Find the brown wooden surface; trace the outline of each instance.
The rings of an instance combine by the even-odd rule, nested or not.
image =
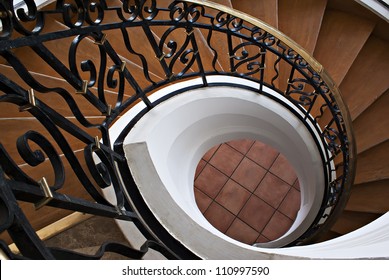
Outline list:
[[[340,234],[346,234],[359,228],[373,221],[378,218],[380,214],[361,212],[348,211],[344,211],[335,224],[330,230]]]
[[[386,141],[372,148],[367,150],[361,154],[358,155],[356,173],[355,184],[360,184],[368,182],[372,182],[385,179],[389,179],[389,140]]]
[[[43,207],[36,211],[32,203],[20,202],[21,208],[35,230],[38,230],[68,215],[72,213],[72,211],[47,206]],[[71,196],[88,200],[92,200],[90,196],[82,186],[75,174],[68,161],[62,157],[61,157],[65,170],[66,177],[63,188],[57,191],[57,192]],[[54,180],[54,174],[51,166],[48,161],[47,161],[35,167],[27,166],[28,165],[21,166],[22,171],[33,177],[33,179],[38,180],[45,176],[50,186]],[[83,158],[83,151],[75,153],[80,162],[82,167],[86,172],[89,178],[93,183],[93,179],[87,170],[87,167]],[[7,239],[7,243],[11,240]]]
[[[347,74],[347,75],[339,87],[341,91],[353,119],[357,117],[377,99],[381,95],[389,88],[389,42],[384,41],[376,37],[371,36],[364,46]]]
[[[389,180],[384,180],[363,184],[357,185],[352,188],[351,196],[346,207],[346,210],[363,212],[376,213],[385,213],[389,211]]]
[[[389,120],[388,116],[389,102],[389,90],[380,97],[369,107],[355,120],[353,122],[354,131],[357,145],[357,150],[359,154],[374,146],[388,139],[389,139]]]
[[[291,1],[287,0],[280,0],[278,3],[278,24],[279,30],[288,36],[310,53],[313,53],[317,40],[321,25],[322,20],[326,6],[327,0],[322,0],[318,1],[314,0],[302,0],[304,1],[295,0]],[[280,63],[280,78],[279,85],[283,92],[286,88],[288,79],[290,78],[291,66],[285,63]],[[302,78],[302,76],[296,72],[292,78]]]
[[[310,53],[313,53],[317,40],[327,2],[327,0],[278,0],[279,22],[278,26],[281,32],[285,33],[286,35],[290,37]]]
[[[232,7],[235,9],[256,17],[257,18],[276,28],[278,27],[278,5],[277,0],[258,0],[254,1],[246,0],[232,0]]]
[[[60,88],[65,89],[71,96],[81,112],[86,117],[101,117],[102,113],[81,94],[76,94],[76,89],[63,79],[53,77],[38,73],[31,72],[32,77],[43,86],[51,89]],[[34,90],[35,98],[43,102],[48,106],[55,109],[59,114],[65,117],[75,117],[70,106],[60,94],[54,91],[52,91],[45,93]],[[21,86],[26,91],[30,89],[31,87],[25,83],[13,69],[9,66],[0,65],[0,73],[6,75],[11,80]],[[0,110],[0,118],[15,118],[32,117],[28,112],[20,112],[17,106],[13,105],[3,105],[7,106],[7,110]],[[104,91],[107,104],[116,105],[118,94],[111,90],[107,89]],[[98,98],[97,88],[94,87],[89,90]],[[128,98],[131,96],[126,94],[125,93],[124,98]]]
[[[340,84],[343,79],[373,30],[374,26],[374,22],[369,21],[344,13],[335,11],[327,10],[324,15],[318,40],[314,53],[314,57],[326,68],[334,80],[336,84]]]

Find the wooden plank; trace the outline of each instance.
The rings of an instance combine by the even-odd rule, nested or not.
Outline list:
[[[276,28],[278,27],[278,13],[277,0],[258,0],[254,2],[251,0],[232,0],[232,7],[235,9],[243,12],[253,16],[259,19]]]
[[[76,93],[77,90],[63,79],[31,72],[31,76],[39,83],[45,87],[50,88],[60,88],[66,90],[73,99],[82,113],[86,117],[101,117],[103,113],[94,106],[81,94]],[[60,94],[53,91],[45,93],[41,93],[36,90],[34,90],[35,97],[60,114],[65,117],[75,117],[70,106]],[[12,67],[3,65],[0,65],[0,73],[6,76],[11,80],[27,91],[32,88],[23,81]],[[11,118],[32,117],[28,112],[20,112],[17,106],[4,105],[4,110],[0,110],[0,118]],[[107,89],[103,91],[106,102],[112,106],[115,106],[119,95],[115,92]],[[89,89],[98,99],[98,93],[97,88],[94,87]],[[129,98],[131,95],[125,94],[124,99]]]
[[[389,42],[384,41],[374,36],[371,36],[361,51],[339,87],[353,119],[355,119],[377,99],[389,89],[389,51]]]
[[[322,242],[336,238],[342,235],[338,233],[330,230],[330,231],[327,232],[320,236],[316,242],[317,243]]]
[[[93,216],[89,214],[86,214],[78,212],[73,212],[73,213],[41,229],[36,232],[40,239],[44,241],[66,230],[75,226],[80,223],[85,221]],[[15,254],[19,253],[19,250],[15,244],[14,243],[9,245],[10,250]]]
[[[130,53],[125,46],[122,34],[120,30],[111,30],[105,32],[107,36],[107,40],[112,46],[118,54],[121,59],[126,62],[126,67],[140,84],[143,88],[152,84],[144,78],[142,63],[139,57]],[[157,82],[161,80],[163,76],[163,71],[161,67],[158,63],[152,63],[156,59],[154,54],[150,60],[151,49],[150,45],[145,43],[146,39],[143,31],[140,27],[134,28],[128,33],[134,49],[148,58],[149,73],[153,81]],[[82,79],[90,80],[90,72],[83,72],[80,65],[82,61],[91,60],[95,65],[97,71],[99,71],[100,65],[100,53],[99,46],[95,44],[93,39],[88,37],[82,40],[82,42],[78,45],[75,57],[79,73]],[[62,77],[55,71],[41,58],[33,51],[29,48],[23,47],[14,50],[15,55],[20,59],[28,70],[34,72],[61,79]],[[53,41],[49,41],[44,44],[65,66],[69,67],[69,49],[72,42],[75,37],[69,37],[67,38],[57,39]],[[56,21],[54,15],[46,18],[45,29],[46,32],[53,32],[66,30],[69,28],[61,23]],[[105,12],[106,20],[111,20],[115,22],[121,21],[111,12]],[[107,59],[106,72],[111,66],[115,65],[107,55]],[[105,88],[108,89],[107,84],[105,80]]]
[[[357,185],[355,185],[352,189],[350,198],[346,206],[346,210],[353,211],[375,213],[381,214],[385,213],[389,211],[389,180],[384,180]]]
[[[379,218],[380,214],[370,213],[359,212],[349,211],[344,211],[338,219],[337,221],[331,229],[331,231],[338,233],[343,235],[358,229],[364,226],[378,218]]]
[[[389,119],[387,116],[387,111],[389,107],[389,89],[386,92],[360,115],[359,115],[357,119],[353,121],[353,125],[357,147],[357,152],[361,153],[374,146],[388,139],[389,139]]]
[[[288,36],[309,52],[313,53],[318,37],[322,21],[328,0],[278,0],[278,7],[279,12],[278,19],[278,26],[281,32],[285,33]]]
[[[352,15],[337,11],[327,10],[324,15],[324,16],[316,47],[314,51],[314,56],[328,71],[334,80],[336,84],[340,84],[362,48],[372,32],[374,27],[374,22],[369,21]],[[354,31],[358,29],[358,33]]]
[[[25,161],[21,159],[20,155],[16,148],[16,141],[19,137],[23,135],[30,130],[35,131],[39,133],[45,137],[53,146],[59,154],[63,153],[59,146],[56,142],[52,137],[49,132],[37,119],[31,118],[11,118],[9,119],[0,119],[0,129],[2,133],[0,135],[0,141],[4,146],[7,151],[13,160],[18,164],[23,164]],[[66,132],[62,130],[63,135],[73,151],[76,151],[84,148],[86,144],[78,139],[72,136]],[[94,128],[86,129],[78,125],[81,129],[85,129],[88,134],[98,136],[101,140],[101,133],[98,128]],[[105,117],[101,117],[98,119],[93,118],[88,120],[95,123],[101,123]],[[79,122],[74,119],[68,119],[72,122],[75,123]],[[4,106],[0,106],[0,110],[4,108]],[[32,147],[36,147],[33,144]]]
[[[35,230],[39,230],[55,222],[72,213],[73,211],[46,206],[36,210],[32,203],[20,201],[19,204],[27,218]],[[64,167],[66,176],[64,186],[56,192],[79,198],[89,200],[93,200],[81,184],[72,168],[67,160],[61,157]],[[32,167],[27,165],[21,166],[22,171],[23,171],[34,179],[38,180],[45,176],[49,184],[52,184],[54,180],[54,175],[50,162],[46,161],[36,167]],[[86,173],[89,179],[93,182],[93,178],[89,173],[84,159],[84,155],[83,151],[75,153],[75,154],[80,163],[82,168]],[[0,236],[6,238],[9,242],[9,237]]]
[[[326,8],[327,0],[319,0],[321,1],[313,0],[291,0],[293,1],[285,0],[278,0],[278,13],[279,11],[278,19],[279,23],[278,24],[279,30],[288,36],[310,53],[313,53],[316,44],[320,29],[324,12]],[[289,64],[284,63],[280,65],[280,73],[279,86],[283,91],[286,89],[288,80],[292,69]],[[302,76],[295,71],[294,78],[302,78]]]
[[[357,162],[356,176],[355,180],[355,184],[359,184],[376,181],[380,180],[389,179],[389,140],[386,141],[372,148],[367,150],[361,154],[358,155]]]

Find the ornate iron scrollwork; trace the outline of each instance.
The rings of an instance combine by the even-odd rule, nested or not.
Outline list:
[[[192,1],[174,1],[167,7],[161,5],[155,0],[126,0],[121,3],[102,0],[91,1],[71,0],[58,0],[53,4],[38,10],[34,0],[25,0],[26,8],[13,9],[13,0],[0,2],[0,18],[2,25],[0,33],[0,57],[10,70],[9,74],[0,71],[0,103],[20,109],[24,115],[37,121],[39,129],[30,129],[15,137],[16,149],[4,142],[0,146],[0,161],[1,165],[0,186],[1,231],[8,231],[20,249],[26,244],[33,244],[30,249],[21,250],[21,255],[14,255],[3,241],[0,247],[12,258],[100,258],[104,252],[116,252],[131,258],[141,258],[149,248],[154,248],[170,258],[196,258],[161,228],[162,242],[149,232],[151,225],[144,226],[136,210],[131,208],[124,194],[128,189],[136,187],[129,173],[123,182],[120,166],[126,164],[120,139],[113,143],[109,131],[110,126],[127,110],[137,102],[143,102],[146,110],[151,110],[159,101],[151,102],[148,95],[174,80],[202,77],[204,86],[211,86],[205,78],[209,75],[224,75],[244,78],[259,83],[258,94],[267,94],[261,90],[266,85],[291,101],[306,116],[302,120],[313,126],[322,138],[316,140],[328,148],[327,154],[322,154],[323,162],[327,164],[336,157],[345,164],[338,165],[335,173],[325,168],[329,203],[323,201],[323,208],[310,230],[290,245],[303,243],[319,232],[322,225],[319,221],[326,209],[335,209],[344,189],[349,187],[353,169],[351,139],[344,113],[336,106],[340,101],[337,90],[331,85],[316,62],[307,58],[298,47],[261,22],[224,8],[220,11]],[[51,198],[44,203],[51,206],[125,220],[133,221],[149,239],[139,251],[116,244],[103,244],[96,256],[84,256],[73,252],[45,247],[34,231],[18,205],[18,200],[36,203],[47,197],[38,180],[26,173],[22,166],[36,167],[46,162],[50,162],[52,172],[48,186]],[[89,195],[88,199],[62,194],[67,176],[75,176],[79,184]],[[35,66],[27,62],[25,54],[33,56],[36,62],[59,82],[54,86],[34,72]],[[131,32],[136,29],[148,40],[143,43],[155,53],[145,53]],[[101,194],[101,190],[110,187],[115,191],[116,203],[111,203]],[[331,117],[330,125],[324,126],[320,123],[326,113]],[[126,57],[131,55],[140,62],[136,65]],[[290,82],[280,80],[285,71]],[[284,82],[287,90],[281,90],[277,85]],[[93,118],[83,111],[94,111]],[[336,192],[333,186],[336,181]]]

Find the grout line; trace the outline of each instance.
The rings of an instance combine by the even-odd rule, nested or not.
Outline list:
[[[280,205],[277,209],[278,211],[278,209],[286,198],[291,191],[291,190],[295,188],[291,187],[285,196]],[[290,218],[284,213],[280,210],[279,211],[279,212],[286,216],[294,222],[296,218],[292,219]],[[299,211],[301,208],[300,207],[296,210]],[[301,202],[301,194],[300,196],[300,204]]]
[[[257,140],[251,140],[253,141],[253,142],[245,153],[243,153],[235,148],[229,144],[227,144],[231,142],[232,141],[226,142],[224,143],[241,154],[245,156],[246,156],[256,141]],[[242,139],[245,140],[250,140],[252,139]],[[237,141],[239,141],[238,139]]]
[[[204,213],[201,213],[204,215],[206,211],[207,211],[210,205],[212,204],[213,200],[213,199],[197,187],[195,185],[194,187],[196,190],[200,192],[206,196],[210,199],[211,199],[211,202],[204,211]],[[196,204],[198,207],[197,203],[196,201]],[[201,211],[199,208],[200,212],[201,212]]]
[[[207,162],[203,159],[202,158],[199,162],[199,163],[196,168],[196,170],[201,161],[203,161],[206,163],[204,165],[198,173],[197,175],[195,174],[194,182],[197,178],[198,178],[204,169],[207,164]]]

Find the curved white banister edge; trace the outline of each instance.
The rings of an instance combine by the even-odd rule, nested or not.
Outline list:
[[[355,1],[366,8],[370,10],[386,21],[389,22],[389,9],[382,4],[377,1],[373,0],[353,0]],[[389,1],[385,0],[383,1],[388,5],[389,5]]]
[[[283,254],[292,256],[316,259],[389,259],[389,211],[379,218],[361,228],[340,237],[327,241],[311,245],[281,249]]]

